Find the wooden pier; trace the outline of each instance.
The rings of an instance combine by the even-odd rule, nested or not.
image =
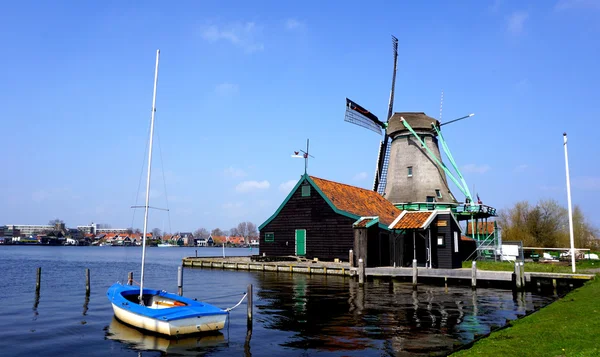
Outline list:
[[[570,282],[574,280],[584,281],[594,279],[595,275],[591,274],[563,273],[525,272],[522,263],[515,265],[515,271],[500,271],[478,270],[475,263],[472,268],[448,269],[430,269],[422,267],[386,267],[364,268],[364,275],[362,279],[369,278],[396,278],[412,280],[415,288],[418,280],[439,281],[446,283],[450,281],[463,285],[471,285],[474,289],[479,285],[495,286],[502,282],[514,285],[518,289],[524,288],[528,285],[538,285],[542,282],[550,283],[556,287],[557,281]],[[342,262],[338,263],[306,260],[300,261],[265,262],[253,261],[248,257],[189,257],[182,260],[183,266],[190,267],[235,270],[260,271],[347,276],[361,278],[361,269]]]

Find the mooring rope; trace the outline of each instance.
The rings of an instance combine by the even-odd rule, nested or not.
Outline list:
[[[247,295],[247,293],[245,293],[241,299],[237,304],[232,307],[226,309],[224,310],[228,312],[239,306],[246,297]]]
[[[215,296],[202,298],[202,300],[210,300],[224,298],[236,296],[239,296],[239,293],[235,293],[237,294],[232,294],[220,296]]]

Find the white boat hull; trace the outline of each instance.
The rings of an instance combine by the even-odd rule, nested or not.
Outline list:
[[[192,317],[169,321],[163,321],[145,316],[140,315],[119,307],[112,303],[115,316],[121,321],[132,326],[149,331],[165,335],[172,336],[219,330],[224,328],[227,315],[214,315],[208,316]]]

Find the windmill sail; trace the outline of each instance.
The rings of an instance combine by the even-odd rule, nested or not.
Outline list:
[[[389,163],[390,153],[390,149],[391,145],[389,138],[386,146],[382,140],[380,143],[380,148],[378,154],[377,165],[374,180],[373,191],[375,191],[382,195],[384,194],[387,181],[387,172]],[[381,164],[381,174],[379,174],[380,168],[380,162]]]
[[[347,98],[346,99],[346,112],[344,120],[351,123],[355,124],[373,131],[381,135],[382,135],[382,129],[385,125],[374,114]]]

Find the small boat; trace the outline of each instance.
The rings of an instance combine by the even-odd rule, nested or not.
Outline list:
[[[148,334],[124,324],[114,317],[113,317],[106,334],[106,338],[124,343],[128,345],[132,348],[146,351],[150,350],[178,354],[185,354],[189,351],[197,351],[198,348],[216,347],[222,345],[226,342],[224,335],[220,332],[197,335],[181,338],[168,338],[160,335]]]
[[[146,239],[142,239],[142,249],[141,270],[139,288],[117,282],[110,287],[107,292],[108,299],[112,305],[115,317],[123,322],[132,326],[149,332],[172,336],[177,336],[207,331],[217,331],[224,327],[230,309],[224,310],[211,305],[164,291],[144,288],[144,281],[146,246]],[[156,96],[158,76],[158,70],[160,51],[157,49],[150,133],[146,191],[144,224],[142,237],[147,237],[149,201],[150,192],[153,135],[156,107]]]
[[[161,243],[156,246],[158,247],[177,247],[177,245],[175,245],[168,243]]]
[[[143,289],[143,303],[138,303],[139,293],[139,288],[135,286],[115,283],[108,290],[107,295],[112,304],[115,317],[124,323],[145,330],[168,336],[177,336],[209,331],[218,331],[224,327],[227,317],[227,311],[208,304],[161,290]]]

